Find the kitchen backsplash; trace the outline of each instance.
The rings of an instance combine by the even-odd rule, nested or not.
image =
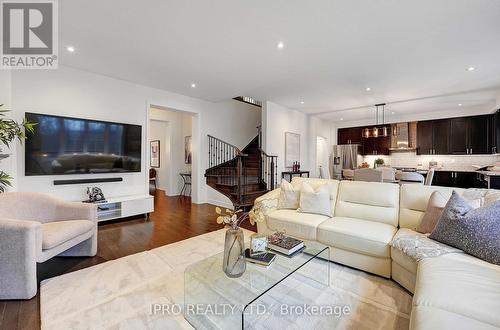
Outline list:
[[[473,169],[473,166],[483,166],[492,165],[500,161],[500,154],[494,155],[418,155],[414,152],[395,152],[388,156],[373,156],[371,155],[363,157],[363,161],[367,162],[372,168],[374,163],[375,159],[380,158],[384,159],[386,165],[389,165],[399,167],[407,167],[416,168],[420,163],[424,169],[428,169],[430,161],[436,161],[439,167],[447,169],[466,170]]]

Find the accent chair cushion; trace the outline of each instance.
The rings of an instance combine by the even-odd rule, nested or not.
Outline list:
[[[343,217],[334,217],[321,223],[318,228],[318,241],[324,244],[341,249],[377,257],[390,258],[390,248],[389,244],[398,229],[394,226],[374,221],[351,218]]]
[[[304,182],[301,189],[300,194],[300,209],[299,209],[301,213],[309,213],[323,215],[330,217],[332,217],[332,213],[330,199],[330,188],[328,184],[321,185],[314,190],[308,183]]]
[[[417,232],[422,233],[430,233],[435,227],[437,223],[440,218],[444,208],[448,200],[445,196],[438,191],[434,191],[431,195],[424,215],[420,223],[417,228]]]
[[[51,249],[72,239],[78,236],[86,233],[92,230],[96,224],[94,222],[87,220],[69,220],[63,221],[50,222],[42,224],[42,250],[46,250]]]
[[[295,210],[299,208],[300,189],[295,189],[287,180],[283,179],[280,186],[280,193],[278,203],[278,209],[291,209]]]
[[[327,216],[315,214],[301,213],[294,210],[276,210],[268,214],[267,221],[267,226],[272,232],[281,231],[291,236],[303,239],[312,240],[317,240],[317,229],[318,225],[329,218]]]
[[[450,245],[478,258],[500,266],[500,201],[494,203],[489,206],[474,209],[465,199],[461,197],[454,191],[451,197],[443,211],[443,213],[436,226],[429,237],[442,243]]]

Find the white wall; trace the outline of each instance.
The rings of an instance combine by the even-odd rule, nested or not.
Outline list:
[[[95,175],[67,175],[64,179],[119,176],[124,178],[124,182],[100,184],[107,196],[115,196],[147,193],[147,171],[149,159],[147,143],[148,110],[151,105],[194,113],[192,126],[193,146],[193,184],[198,184],[198,188],[192,195],[194,203],[226,201],[219,193],[209,192],[211,198],[207,198],[207,187],[205,183],[204,172],[208,162],[206,153],[207,139],[206,134],[215,135],[241,147],[256,134],[255,128],[260,122],[260,109],[235,101],[215,103],[128,82],[67,67],[61,66],[56,70],[19,70],[12,73],[12,105],[15,117],[19,119],[23,117],[25,112],[43,113],[143,125],[143,169],[141,173]],[[85,196],[85,185],[53,186],[53,180],[60,177],[48,176],[24,177],[24,147],[19,147],[12,158],[16,165],[17,191],[36,191],[48,193],[70,200],[82,200]]]
[[[263,103],[263,140],[264,150],[269,154],[278,155],[278,184],[281,179],[281,172],[285,171],[285,142],[285,132],[290,132],[300,134],[300,156],[301,170],[310,170],[310,164],[309,145],[315,150],[315,143],[311,145],[311,136],[309,135],[308,116],[301,112],[295,111],[274,103],[268,101]]]

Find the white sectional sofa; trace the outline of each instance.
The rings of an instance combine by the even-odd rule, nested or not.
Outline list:
[[[292,185],[298,189],[304,180],[314,187],[326,183],[331,184],[331,204],[333,217],[272,208],[266,210],[265,221],[257,224],[259,233],[269,234],[278,231],[284,231],[290,235],[308,240],[316,240],[330,247],[330,257],[332,261],[392,279],[414,294],[410,329],[497,329],[500,325],[500,266],[494,265],[465,254],[447,254],[439,257],[423,259],[418,265],[415,261],[389,245],[393,238],[403,235],[415,235],[415,230],[424,215],[431,192],[438,190],[446,196],[450,196],[453,190],[463,194],[463,190],[451,188],[410,184],[400,186],[396,184],[299,178],[293,178]],[[255,201],[278,199],[280,192],[279,188],[260,197]]]

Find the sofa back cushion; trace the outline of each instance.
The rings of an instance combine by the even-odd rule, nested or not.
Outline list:
[[[416,230],[420,223],[425,213],[430,197],[434,191],[438,191],[443,195],[446,200],[448,200],[454,190],[461,194],[463,194],[464,189],[436,186],[431,186],[416,184],[403,184],[401,187],[401,195],[399,217],[399,227]]]
[[[399,185],[391,183],[365,182],[358,181],[342,181],[339,186],[339,190],[335,212],[335,217],[345,217],[354,218],[383,223],[397,227],[398,223],[399,205]]]
[[[301,189],[303,181],[307,183],[315,190],[321,185],[328,184],[330,189],[330,198],[332,213],[333,215],[335,209],[337,198],[339,186],[339,181],[337,180],[328,179],[310,178],[294,177],[291,183],[294,189]]]

